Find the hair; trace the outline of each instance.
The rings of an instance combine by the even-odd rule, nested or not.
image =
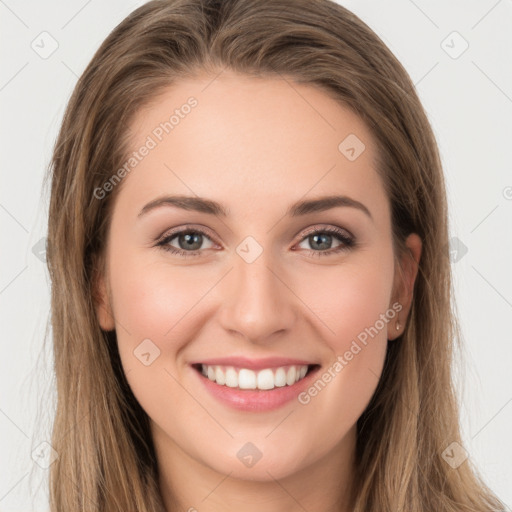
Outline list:
[[[469,458],[455,470],[441,457],[443,452],[453,441],[462,445],[456,389],[451,375],[454,350],[461,342],[454,308],[453,289],[448,247],[448,216],[444,178],[435,137],[412,82],[405,69],[377,35],[353,13],[330,0],[153,0],[136,9],[108,35],[79,79],[67,106],[46,178],[51,177],[47,254],[51,284],[51,317],[57,400],[51,444],[60,456],[50,469],[50,511],[161,512],[165,510],[159,487],[159,473],[147,415],[133,395],[122,370],[114,331],[102,331],[96,313],[95,277],[105,269],[105,249],[113,206],[122,182],[100,201],[95,194],[126,160],[129,149],[129,127],[134,115],[180,79],[209,74],[213,77],[227,69],[250,77],[284,79],[315,86],[358,115],[369,128],[378,148],[378,171],[391,206],[393,244],[396,258],[408,252],[404,242],[409,233],[418,233],[423,244],[410,312],[403,334],[388,346],[383,372],[372,399],[357,423],[355,512],[459,512],[504,510],[504,504],[487,488]]]

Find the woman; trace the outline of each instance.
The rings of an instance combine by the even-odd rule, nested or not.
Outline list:
[[[480,479],[462,444],[451,374],[451,357],[457,326],[451,315],[451,290],[445,186],[435,138],[407,73],[378,37],[358,18],[332,1],[280,0],[155,0],[135,10],[108,36],[75,86],[54,151],[47,256],[52,282],[52,317],[58,404],[51,444],[60,456],[50,469],[50,510],[145,511],[203,510],[428,511],[494,511],[505,507]]]

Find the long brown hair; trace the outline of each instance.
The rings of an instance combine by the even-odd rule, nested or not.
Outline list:
[[[109,34],[78,81],[66,110],[49,169],[51,181],[47,260],[52,283],[51,310],[55,372],[58,399],[51,444],[60,456],[50,469],[50,511],[153,512],[164,510],[158,484],[158,469],[147,416],[128,387],[119,359],[115,333],[101,331],[95,312],[95,272],[104,269],[105,243],[113,205],[122,183],[100,201],[94,191],[104,186],[126,160],[128,149],[128,127],[136,112],[179,79],[207,72],[213,77],[227,69],[251,76],[278,78],[316,86],[358,114],[366,122],[378,145],[378,169],[390,200],[396,259],[405,251],[404,239],[415,231],[424,241],[411,311],[402,336],[389,345],[384,370],[372,400],[358,422],[356,512],[459,512],[504,510],[504,504],[486,487],[469,459],[454,469],[442,454],[454,442],[462,446],[456,392],[452,379],[452,359],[460,336],[453,310],[453,295],[448,245],[448,220],[443,173],[433,132],[407,72],[376,34],[354,14],[330,0],[153,0],[136,9]]]

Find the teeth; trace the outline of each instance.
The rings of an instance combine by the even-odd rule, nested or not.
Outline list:
[[[238,387],[241,389],[256,389],[257,381],[255,372],[251,370],[247,369],[241,369],[238,374]]]
[[[229,368],[226,370],[225,379],[225,385],[229,387],[238,387],[238,376],[234,368]],[[211,379],[209,380],[213,380],[215,379]]]
[[[273,369],[269,368],[257,371],[243,368],[226,367],[214,365],[214,366],[203,365],[201,367],[201,373],[210,380],[220,385],[224,385],[232,388],[268,390],[278,387],[290,386],[304,378],[308,370],[308,365],[298,365],[286,366]]]
[[[257,388],[263,390],[274,389],[275,385],[274,375],[271,369],[264,369],[266,370],[259,371],[257,375]]]
[[[288,370],[286,380],[287,385],[291,385],[295,383],[296,381],[297,372],[295,367],[293,366]]]
[[[225,383],[225,377],[224,373],[218,366],[215,370],[215,378],[216,382],[220,385],[224,385]]]
[[[282,387],[286,385],[286,370],[281,367],[276,370],[276,372],[274,376],[274,383],[276,387]]]

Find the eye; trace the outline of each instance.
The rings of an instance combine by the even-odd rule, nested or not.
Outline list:
[[[310,247],[316,248],[307,252],[315,256],[327,256],[339,253],[339,252],[348,250],[355,246],[355,239],[345,231],[339,228],[333,227],[320,228],[316,227],[306,232],[302,242],[300,243],[309,243]],[[333,238],[340,242],[338,246],[333,249],[331,247],[333,240]]]
[[[355,246],[355,239],[346,231],[336,227],[326,227],[320,228],[317,226],[306,232],[300,243],[309,243],[312,248],[307,251],[314,256],[326,256],[336,254],[342,251],[346,251]],[[183,257],[196,256],[201,255],[201,249],[205,249],[212,248],[214,245],[210,236],[202,229],[186,227],[180,230],[172,232],[166,236],[159,242],[156,245],[166,251]],[[202,246],[205,241],[210,241],[210,246],[206,248]],[[338,246],[331,248],[334,239],[339,242]]]
[[[212,242],[210,237],[202,230],[198,229],[185,228],[180,231],[175,232],[168,235],[156,245],[169,252],[185,257],[199,255],[201,251],[199,250],[206,239]],[[178,247],[172,245],[172,243],[177,243]]]

